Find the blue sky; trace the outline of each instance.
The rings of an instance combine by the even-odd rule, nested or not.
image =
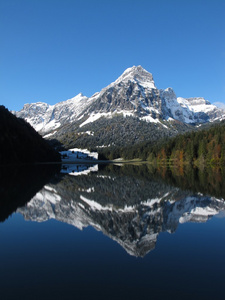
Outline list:
[[[1,103],[11,110],[20,110],[24,104],[41,101],[52,104],[72,98],[80,92],[89,97],[113,81],[122,74],[125,69],[134,65],[141,65],[152,74],[158,88],[172,87],[177,96],[187,97],[202,96],[212,102],[225,102],[225,0],[190,0],[186,1],[176,0],[82,0],[0,0],[0,95]]]

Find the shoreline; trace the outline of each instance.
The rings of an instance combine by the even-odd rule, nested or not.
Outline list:
[[[122,164],[129,163],[138,164],[138,163],[142,164],[148,162],[139,159],[127,160],[91,160],[81,159],[78,159],[74,160],[63,160],[60,162],[38,162],[34,164],[92,164],[90,165],[97,164]]]

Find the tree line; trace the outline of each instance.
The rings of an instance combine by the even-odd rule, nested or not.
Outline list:
[[[225,164],[225,120],[212,126],[208,129],[193,131],[178,135],[172,138],[165,138],[157,142],[148,142],[139,144],[132,147],[116,148],[103,149],[100,154],[100,158],[111,159],[121,157],[125,159],[131,159],[138,158],[156,163],[165,164],[172,164],[179,165],[186,164],[203,165],[207,164],[214,165],[221,165]]]

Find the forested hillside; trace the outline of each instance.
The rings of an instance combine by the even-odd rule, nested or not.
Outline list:
[[[184,134],[162,140],[156,143],[143,143],[133,147],[120,149],[102,150],[101,157],[110,158],[122,157],[125,159],[141,158],[141,159],[159,163],[186,164],[191,164],[191,163],[199,165],[204,164],[225,164],[225,121],[222,121],[221,123],[214,125],[208,129],[197,131],[188,132]]]
[[[224,121],[218,124],[207,130],[203,130],[195,132],[190,132],[183,135],[180,135],[167,141],[166,143],[160,144],[152,148],[147,158],[148,160],[167,161],[175,164],[190,163],[194,163],[199,165],[204,164],[225,164],[225,123]]]
[[[18,118],[9,112],[4,106],[0,106],[0,164],[28,163],[41,162],[46,162],[61,161],[59,153],[54,150],[25,120]]]
[[[57,139],[67,149],[76,147],[81,148],[86,148],[98,150],[105,147],[112,147],[112,146],[120,148],[125,146],[128,147],[148,141],[156,141],[169,136],[171,137],[176,135],[178,129],[180,133],[194,128],[194,127],[180,122],[175,122],[170,127],[166,128],[160,125],[159,127],[154,123],[149,123],[130,116],[124,117],[119,114],[111,118],[102,118],[92,123],[90,123],[80,128],[75,124],[70,124],[63,127],[63,134],[60,132],[54,134],[54,139]]]

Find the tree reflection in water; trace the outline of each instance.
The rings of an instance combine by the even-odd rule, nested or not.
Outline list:
[[[57,175],[34,196],[27,205],[16,210],[23,215],[26,220],[39,221],[45,221],[51,218],[70,224],[80,229],[90,226],[102,231],[106,235],[116,241],[131,255],[143,257],[150,251],[154,249],[159,233],[167,231],[171,233],[175,231],[180,223],[189,222],[204,222],[225,208],[224,198],[223,171],[219,169],[213,169],[201,170],[189,168],[185,169],[153,168],[149,165],[143,165],[139,166],[129,165],[118,166],[112,165],[92,167],[88,170],[88,165],[73,169],[72,175],[82,174],[78,177],[63,173]]]

